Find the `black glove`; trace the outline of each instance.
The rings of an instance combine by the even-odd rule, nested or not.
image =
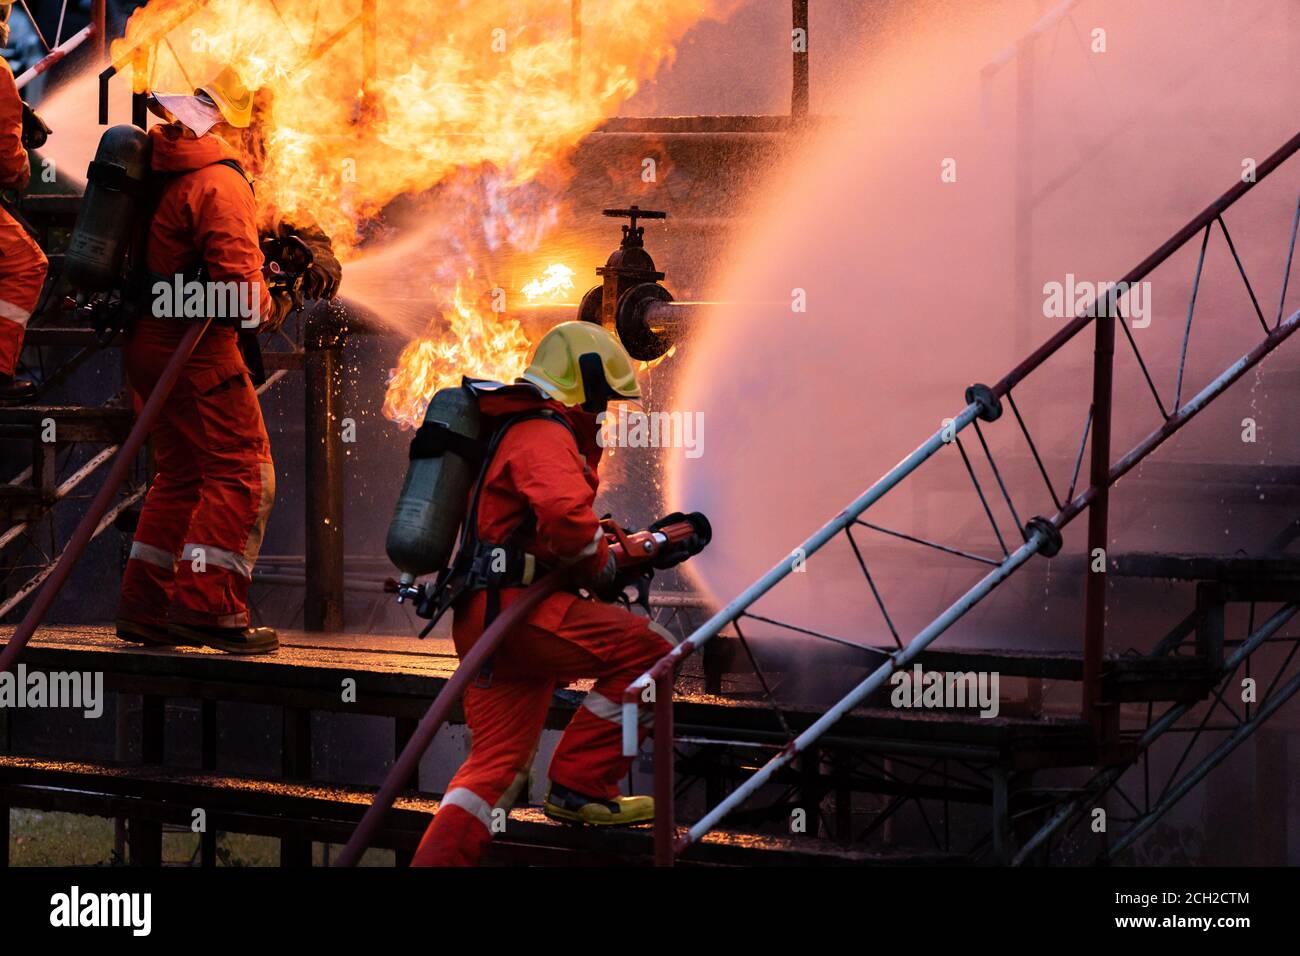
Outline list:
[[[314,258],[303,277],[302,290],[305,297],[309,299],[328,300],[336,297],[341,282],[342,272],[341,265],[333,254],[332,248],[327,237],[323,245],[319,245],[308,238],[304,239],[313,250]]]
[[[22,101],[21,141],[24,148],[28,150],[36,150],[41,148],[46,142],[52,130],[26,101]]]
[[[294,309],[303,307],[301,297],[294,291],[283,289],[271,289],[272,306],[270,315],[264,317],[262,322],[255,331],[259,333],[267,333],[274,332],[280,329],[287,317]]]
[[[689,537],[674,544],[665,546],[655,557],[652,563],[654,568],[665,570],[676,566],[701,552],[711,540],[711,530],[706,519],[697,512],[687,515],[680,512],[675,512],[657,520],[647,527],[650,532],[658,531],[666,526],[682,522],[689,522],[696,528],[696,532]]]
[[[282,221],[277,228],[278,235],[282,238],[295,234],[312,252],[312,260],[302,277],[302,292],[305,298],[323,300],[334,299],[341,283],[342,273],[341,266],[335,255],[330,237],[315,225],[292,225]]]
[[[634,603],[645,605],[648,601],[649,587],[654,575],[654,568],[645,565],[617,570],[612,579],[607,585],[589,589],[599,600],[610,603],[626,599],[626,588],[635,586],[637,595]]]

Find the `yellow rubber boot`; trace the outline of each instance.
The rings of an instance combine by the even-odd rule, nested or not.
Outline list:
[[[552,782],[543,805],[544,814],[552,819],[570,824],[613,827],[625,826],[652,821],[654,816],[654,799],[648,796],[621,796],[611,799],[600,798],[583,795]]]

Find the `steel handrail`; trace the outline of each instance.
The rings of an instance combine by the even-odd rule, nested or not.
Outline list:
[[[195,322],[184,334],[144,404],[131,431],[123,442],[103,482],[70,540],[30,608],[0,653],[0,673],[10,670],[48,611],[70,575],[73,566],[98,531],[100,521],[111,505],[118,489],[124,481],[148,435],[200,338],[206,331],[212,320],[208,318]]]
[[[966,408],[801,545],[626,687],[622,699],[623,754],[634,755],[637,749],[637,710],[654,695],[656,727],[671,726],[672,678],[679,663],[738,618],[751,605],[921,465],[978,417],[993,418],[1001,399],[1099,317],[1106,317],[1113,343],[1113,322],[1123,290],[1144,278],[1202,230],[1221,218],[1222,213],[1300,150],[1300,131],[1256,166],[1255,178],[1239,180],[1108,289],[1104,303],[1094,301],[988,390],[968,389]],[[666,765],[671,775],[671,747],[656,747],[655,793],[664,812],[657,812],[656,862],[666,865],[797,753],[908,661],[1044,545],[1043,528],[1032,521],[1024,528],[1025,543],[881,666],[680,838],[672,840],[671,782],[661,781],[659,750],[669,755]],[[1058,510],[1049,525],[1057,532],[1106,493],[1108,488],[1297,329],[1299,311],[1270,330],[1263,341],[1236,362],[1113,465],[1109,463],[1108,434],[1104,443],[1094,436],[1094,478],[1089,487]],[[1097,379],[1109,399],[1109,377]],[[1096,465],[1103,464],[1105,481],[1097,482]],[[1104,343],[1099,335],[1098,368]]]

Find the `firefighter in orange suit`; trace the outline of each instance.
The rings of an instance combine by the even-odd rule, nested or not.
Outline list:
[[[214,321],[200,340],[151,434],[157,472],[146,497],[123,579],[117,626],[118,637],[139,643],[207,645],[238,654],[275,651],[279,639],[272,628],[250,626],[247,593],[275,493],[274,465],[258,399],[238,343],[236,323]],[[153,173],[163,182],[148,234],[145,258],[151,288],[158,290],[175,277],[237,283],[265,329],[274,328],[291,308],[287,297],[272,297],[264,280],[254,193],[229,144],[211,132],[218,124],[248,125],[252,98],[229,69],[193,95],[154,95],[149,108],[172,122],[150,129]],[[138,404],[150,393],[187,328],[186,320],[158,314],[155,299],[155,307],[137,319],[123,347],[127,374]]]
[[[549,766],[550,788],[543,807],[548,816],[571,823],[618,826],[653,819],[653,798],[620,796],[617,785],[631,764],[621,751],[621,698],[626,686],[675,645],[666,629],[617,606],[562,591],[547,598],[495,653],[491,667],[465,694],[464,707],[472,742],[468,759],[455,774],[414,858],[413,865],[474,865],[526,782],[555,688],[576,679],[595,678],[596,682],[564,732]],[[481,483],[476,528],[481,542],[507,541],[524,529],[522,546],[544,564],[566,566],[597,589],[615,579],[613,560],[593,509],[601,451],[597,416],[609,400],[635,402],[640,396],[631,360],[616,339],[597,324],[568,321],[544,336],[523,379],[537,387],[536,400],[510,395],[511,407],[495,407],[491,393],[482,396],[480,407],[489,416],[547,408],[563,421],[533,418],[509,427],[503,437]],[[465,656],[483,631],[490,593],[479,589],[462,596],[454,608],[454,639],[458,655]],[[506,586],[494,598],[505,608],[523,589]],[[642,713],[642,736],[648,731],[649,707]]]
[[[33,382],[14,379],[26,325],[37,304],[46,275],[47,260],[40,248],[9,212],[0,207],[0,404],[19,404],[35,398],[36,390]],[[22,143],[23,121],[23,104],[11,68],[0,58],[0,189],[21,191],[26,187],[30,176],[30,166],[27,152]],[[0,46],[7,46],[12,4],[0,1]]]

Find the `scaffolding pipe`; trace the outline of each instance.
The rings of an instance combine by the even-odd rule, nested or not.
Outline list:
[[[1213,751],[1199,764],[1185,775],[1166,795],[1152,811],[1119,839],[1110,849],[1107,856],[1113,857],[1131,845],[1196,785],[1248,738],[1300,689],[1300,671],[1274,692],[1261,706],[1253,718],[1241,724]]]
[[[1203,229],[1217,220],[1225,210],[1257,185],[1300,149],[1300,131],[1260,163],[1254,181],[1238,181],[1170,238],[1115,283],[1113,287],[1124,288],[1141,280]],[[1051,337],[993,387],[995,397],[1002,398],[1036,368],[1058,351],[1095,319],[1085,310]],[[1113,289],[1105,305],[1110,314],[1117,314],[1118,294]]]
[[[1127,765],[1105,769],[1085,787],[1083,792],[1066,803],[1027,841],[1011,860],[1012,867],[1021,865],[1063,824],[1073,817],[1098,795],[1116,783],[1128,769]],[[1273,637],[1300,609],[1300,604],[1290,603],[1279,609],[1263,625],[1250,635],[1225,663],[1223,670],[1224,675],[1230,675],[1265,642]],[[1193,707],[1194,703],[1182,703],[1169,708],[1156,722],[1149,726],[1135,744],[1136,752],[1141,753],[1147,749]]]
[[[112,456],[119,446],[113,445],[101,450],[55,489],[54,501],[56,502],[65,498],[87,477],[95,471]],[[0,534],[0,549],[2,549],[27,528],[31,519],[18,522]]]
[[[131,431],[123,443],[104,481],[33,604],[0,653],[0,673],[11,670],[21,652],[49,610],[62,587],[66,582],[74,565],[98,530],[100,520],[109,509],[113,499],[133,464],[134,460],[200,338],[206,331],[212,320],[208,318],[197,322],[187,330],[147,399]]]
[[[84,28],[65,41],[53,48],[41,59],[15,78],[16,87],[21,90],[34,79],[50,69],[83,43],[95,35],[95,28],[93,24]]]
[[[679,853],[704,835],[731,810],[743,802],[779,770],[788,764],[851,710],[883,685],[894,672],[907,666],[928,646],[1020,566],[1031,558],[1048,540],[1045,530],[1034,526],[1028,533],[1026,542],[913,638],[907,646],[894,652],[874,671],[694,825],[677,842],[675,852]],[[656,750],[660,744],[656,737]]]
[[[623,695],[623,754],[631,757],[637,752],[637,706],[643,691],[659,676],[672,673],[679,662],[740,616],[744,610],[788,575],[796,565],[807,559],[933,455],[980,414],[984,406],[972,401],[953,420],[951,424],[940,429],[869,488],[834,518],[816,531],[788,556],[710,618],[687,638],[628,686]]]
[[[0,617],[3,617],[23,602],[52,572],[56,565],[48,564],[43,567],[0,605]],[[141,486],[116,503],[98,523],[90,537],[91,541],[96,538],[113,523],[120,514],[145,495],[147,488]]]
[[[864,697],[879,686],[897,667],[901,668],[1042,546],[1042,533],[1032,521],[1026,528],[1026,543],[922,631],[904,650],[895,651],[891,658],[810,727],[689,830],[677,844],[677,853],[698,839],[801,750],[807,747]],[[1106,484],[1111,485],[1156,448],[1294,332],[1300,324],[1300,309],[1267,335],[1263,341],[1216,378],[1166,422],[1134,447],[1109,471]],[[662,659],[648,672],[658,678],[667,662],[671,674],[678,659],[691,651],[680,652],[713,636],[707,630],[718,615]],[[1051,524],[1059,530],[1088,506],[1099,490],[1094,486],[1070,503],[1052,519]],[[635,728],[635,697],[629,711],[629,696],[645,677],[625,691],[623,710],[624,753],[628,753],[629,723]],[[656,826],[662,825],[657,814]],[[739,597],[729,608],[741,601]]]
[[[332,865],[339,867],[353,867],[371,843],[384,816],[393,804],[398,794],[418,772],[420,760],[470,682],[476,678],[506,636],[544,600],[559,589],[566,581],[563,574],[550,573],[530,586],[504,609],[478,639],[438,694],[410,737],[346,845]]]

